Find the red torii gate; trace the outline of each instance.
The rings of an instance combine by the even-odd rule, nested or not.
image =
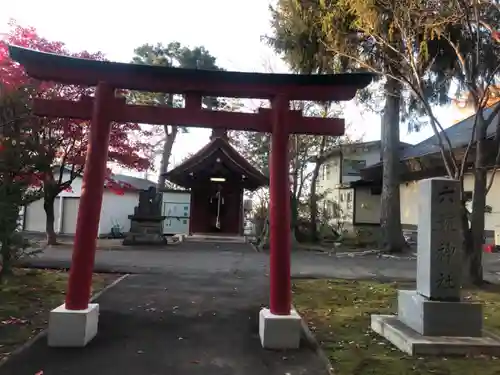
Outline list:
[[[77,102],[63,100],[35,99],[33,109],[35,114],[40,116],[91,120],[90,138],[85,165],[70,274],[65,304],[52,312],[49,324],[49,346],[85,346],[97,333],[98,306],[89,302],[105,175],[111,122],[131,122],[233,129],[272,133],[270,172],[270,310],[264,309],[260,317],[260,336],[264,347],[275,348],[298,347],[300,335],[300,319],[291,308],[290,251],[290,213],[288,163],[288,137],[290,133],[339,136],[344,134],[344,121],[340,119],[305,117],[298,111],[290,111],[290,100],[327,101],[341,101],[353,99],[358,89],[364,88],[371,82],[373,75],[366,73],[331,75],[268,74],[184,69],[89,60],[43,53],[15,46],[8,46],[11,58],[23,65],[28,75],[37,80],[96,87],[95,98],[86,97]],[[124,99],[115,97],[115,89],[123,89],[181,94],[185,96],[185,108],[172,108],[126,104]],[[202,109],[202,96],[271,99],[271,110],[260,109],[258,113],[235,113]]]

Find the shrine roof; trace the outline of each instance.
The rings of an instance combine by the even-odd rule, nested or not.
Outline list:
[[[231,165],[229,167],[234,174],[239,173],[246,176],[246,180],[242,183],[248,190],[255,190],[262,186],[268,185],[269,181],[267,177],[260,171],[252,165],[224,138],[218,137],[212,140],[196,153],[176,167],[163,175],[169,180],[178,185],[186,187],[190,187],[196,184],[196,174],[199,173],[206,175],[210,173],[211,169],[216,162],[215,158],[221,153]],[[195,177],[191,179],[190,173],[193,173]]]
[[[95,86],[101,81],[105,81],[117,88],[152,91],[183,93],[195,91],[205,95],[220,96],[267,98],[280,92],[288,93],[291,100],[312,100],[322,98],[326,100],[350,100],[354,95],[356,90],[366,87],[375,75],[371,73],[328,74],[290,74],[258,73],[179,68],[83,59],[41,52],[21,47],[10,45],[9,52],[12,59],[23,65],[29,76],[37,79],[69,84]],[[314,88],[323,92],[305,92],[298,89]],[[336,90],[335,86],[350,87],[351,91]]]

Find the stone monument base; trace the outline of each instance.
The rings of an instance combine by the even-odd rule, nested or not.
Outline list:
[[[500,337],[484,331],[481,337],[461,337],[439,336],[426,336],[422,335],[410,328],[399,320],[397,316],[393,315],[371,315],[371,329],[389,341],[399,349],[404,352],[412,356],[439,355],[481,355],[500,356]]]
[[[460,301],[451,302],[447,301],[433,301],[420,294],[416,291],[408,290],[398,290],[398,319],[407,326],[423,336],[443,336],[466,337],[481,337],[482,333],[483,311],[481,303],[477,303]]]
[[[122,243],[122,245],[127,246],[141,245],[148,246],[162,246],[168,243],[166,238],[161,235],[155,234],[146,234],[128,233]]]
[[[139,245],[152,246],[157,246],[166,245],[167,241],[163,234],[163,224],[164,216],[156,217],[141,217],[134,215],[128,216],[131,220],[131,228],[122,243],[125,246]]]

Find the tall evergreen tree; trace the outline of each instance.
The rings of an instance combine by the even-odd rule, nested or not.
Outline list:
[[[384,5],[385,1],[357,0],[316,0],[305,2],[298,2],[291,0],[279,0],[276,8],[271,8],[273,33],[267,40],[275,50],[283,55],[285,59],[294,70],[306,73],[315,72],[319,73],[348,72],[366,70],[380,74],[384,88],[385,104],[382,111],[381,122],[382,160],[384,165],[382,183],[381,225],[383,230],[385,246],[389,252],[401,252],[404,244],[401,227],[399,186],[400,130],[401,116],[422,109],[414,99],[405,100],[404,90],[408,88],[397,78],[407,73],[403,68],[405,64],[400,61],[405,48],[402,38],[394,31],[392,10]],[[436,61],[424,70],[424,74],[433,68],[433,74],[429,77],[425,77],[427,88],[426,95],[431,94],[434,101],[445,101],[450,79],[441,68],[450,62],[449,48],[436,52],[446,44],[432,41],[428,47],[431,53],[435,53]],[[361,17],[384,38],[391,41],[391,45],[380,44],[364,31],[360,24]],[[419,125],[412,120],[412,116],[404,117],[411,126]],[[439,87],[437,92],[431,89]]]
[[[165,46],[159,42],[157,45],[145,44],[135,49],[135,55],[132,60],[133,63],[140,64],[155,65],[169,67],[177,67],[193,69],[216,70],[223,70],[216,63],[216,58],[202,46],[191,48],[182,45],[178,42],[172,42]],[[178,133],[187,131],[186,128],[165,123],[156,135],[162,139],[158,144],[161,145],[161,152],[157,151],[153,153],[153,157],[160,153],[161,159],[158,182],[159,187],[164,187],[166,182],[165,177],[162,175],[167,172],[172,151]],[[178,107],[182,106],[182,98],[173,94],[132,92],[130,96],[133,101],[137,103],[173,107]],[[202,103],[209,108],[216,108],[222,104],[217,98],[205,97]]]

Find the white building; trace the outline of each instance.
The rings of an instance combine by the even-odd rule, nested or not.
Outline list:
[[[139,191],[147,189],[152,186],[156,186],[156,184],[148,180],[122,175],[113,175],[114,180],[121,182],[132,187],[124,189],[123,196],[105,188],[102,205],[99,227],[99,235],[105,235],[110,233],[113,227],[118,227],[121,232],[127,232],[130,228],[130,220],[128,216],[133,214],[134,207],[138,205]],[[82,177],[77,177],[72,183],[70,191],[64,191],[59,194],[55,202],[55,229],[56,233],[71,235],[75,233],[78,210],[82,187]],[[45,232],[46,216],[43,206],[43,198],[26,206],[22,215],[22,227],[24,231],[31,232]],[[69,179],[66,175],[62,181]]]
[[[380,221],[381,184],[373,184],[362,180],[360,171],[366,167],[381,163],[381,141],[366,142],[343,145],[333,150],[329,155],[320,172],[317,183],[317,192],[324,195],[323,205],[329,217],[346,224],[354,226],[379,225]],[[400,144],[402,148],[409,145],[405,143]]]

